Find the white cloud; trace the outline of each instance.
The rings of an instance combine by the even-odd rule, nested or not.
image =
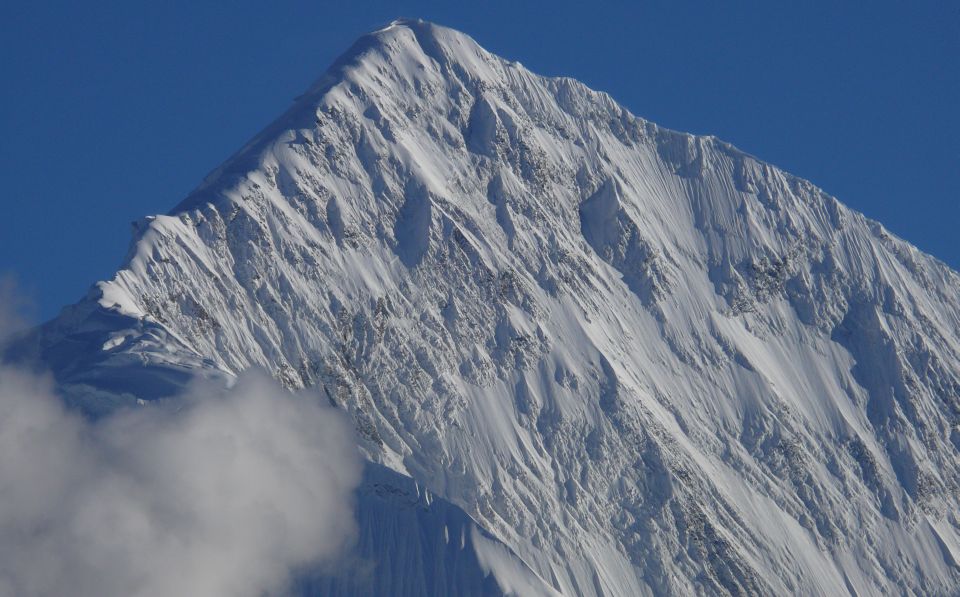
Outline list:
[[[176,400],[120,413],[93,424],[63,409],[49,380],[9,368],[0,368],[0,595],[35,596],[252,596],[282,593],[292,571],[305,566],[332,564],[354,539],[353,492],[359,482],[362,466],[348,420],[313,394],[290,395],[261,373],[243,375],[231,391],[201,383]]]
[[[0,273],[0,349],[4,348],[3,344],[15,334],[27,327],[33,311],[33,303],[27,299],[13,274],[7,273]]]

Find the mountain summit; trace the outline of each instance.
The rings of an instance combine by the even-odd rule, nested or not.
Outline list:
[[[290,109],[214,172],[172,212],[135,222],[132,246],[120,270],[19,345],[51,368],[64,395],[91,416],[174,393],[195,375],[229,379],[251,366],[263,367],[289,388],[316,387],[353,417],[372,471],[360,512],[362,546],[378,579],[362,590],[334,578],[318,592],[583,594],[945,594],[960,591],[960,276],[813,186],[715,139],[661,129],[573,79],[542,77],[486,51],[465,34],[424,22],[403,20],[361,38]]]

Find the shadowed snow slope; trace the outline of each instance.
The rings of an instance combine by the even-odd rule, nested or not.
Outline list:
[[[466,35],[427,23],[402,20],[360,39],[291,109],[213,173],[171,213],[138,221],[130,254],[117,274],[19,345],[46,362],[73,403],[92,414],[172,393],[194,374],[227,379],[252,366],[264,367],[289,388],[315,386],[354,418],[366,455],[461,509],[502,546],[476,552],[502,590],[533,577],[564,594],[943,594],[960,592],[958,501],[960,430],[960,279],[956,273],[815,188],[716,139],[662,130],[572,79],[541,77],[485,51]],[[366,536],[380,551],[363,551],[383,573],[403,578],[386,530]]]

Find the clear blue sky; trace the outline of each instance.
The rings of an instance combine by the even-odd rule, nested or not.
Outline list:
[[[255,2],[107,1],[93,2],[6,2],[0,13],[0,272],[14,272],[39,304],[39,316],[48,317],[83,294],[92,282],[112,274],[127,250],[132,219],[171,209],[212,169],[290,104],[356,37],[399,16],[420,17],[463,30],[491,50],[543,74],[572,76],[612,95],[637,114],[674,129],[716,135],[761,158],[808,179],[954,267],[960,267],[960,5],[956,2],[595,2]]]

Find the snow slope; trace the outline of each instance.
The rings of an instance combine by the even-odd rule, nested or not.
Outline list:
[[[487,52],[462,33],[420,21],[400,21],[362,38],[282,116],[226,162],[172,212],[136,222],[131,250],[119,272],[19,345],[18,354],[40,357],[75,404],[93,414],[172,393],[194,374],[228,378],[253,365],[265,367],[288,387],[318,386],[354,417],[367,456],[464,511],[491,539],[486,566],[506,591],[511,570],[527,570],[562,594],[956,594],[960,589],[958,507],[960,422],[960,277],[815,187],[716,140],[661,129],[572,79],[541,77]],[[397,569],[386,540],[369,531],[384,571]]]

